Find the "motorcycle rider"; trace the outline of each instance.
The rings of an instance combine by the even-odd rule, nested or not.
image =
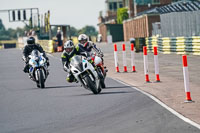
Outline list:
[[[80,48],[81,49],[84,51],[85,51],[91,54],[92,50],[96,51],[94,52],[97,53],[100,58],[101,56],[103,66],[104,64],[103,57],[104,56],[100,49],[97,48],[95,44],[96,43],[91,42],[93,41],[88,41],[88,36],[85,34],[80,34],[78,38],[79,44],[78,45]],[[105,73],[106,72],[108,71],[104,65]]]
[[[81,50],[78,45],[75,47],[73,42],[70,40],[64,43],[64,49],[62,54],[61,57],[62,62],[64,71],[66,71],[68,73],[67,76],[66,80],[71,83],[74,82],[76,82],[76,80],[71,71],[70,70],[69,66],[71,58],[76,55],[83,55],[80,53],[85,52]]]
[[[29,72],[29,63],[28,65],[29,60],[28,56],[31,54],[32,50],[37,49],[41,54],[42,52],[45,59],[46,57],[47,65],[48,67],[49,65],[49,60],[45,53],[45,52],[42,47],[38,44],[35,43],[35,38],[33,37],[29,37],[27,40],[27,44],[24,48],[23,53],[23,57],[22,57],[25,62],[25,66],[23,70],[26,74],[27,73]]]
[[[88,36],[85,34],[80,34],[78,38],[79,44],[78,44],[80,48],[89,53],[91,53],[92,49],[93,50],[97,53],[103,56],[103,54],[100,50],[100,49],[97,48],[95,44],[91,41],[88,41]]]

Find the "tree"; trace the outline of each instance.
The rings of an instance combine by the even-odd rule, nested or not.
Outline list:
[[[77,32],[80,34],[85,34],[89,36],[97,36],[98,32],[96,30],[94,26],[86,26],[84,27]]]
[[[74,27],[70,27],[71,36],[78,36],[78,30]]]
[[[11,29],[13,28],[8,28],[8,30],[6,30],[5,26],[4,26],[2,21],[0,18],[0,40],[8,40],[17,39],[17,35],[22,36],[24,35],[24,33],[27,29],[26,25],[24,28]]]
[[[5,28],[5,26],[3,24],[2,20],[0,18],[0,40],[9,40],[10,38],[9,39],[8,33]]]
[[[117,22],[118,24],[122,24],[124,20],[128,19],[128,9],[126,8],[118,8],[117,11]]]
[[[5,26],[3,24],[1,18],[0,21],[0,32],[6,31],[5,30]]]

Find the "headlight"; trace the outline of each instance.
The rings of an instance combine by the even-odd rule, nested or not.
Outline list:
[[[36,61],[32,59],[32,60],[29,61],[29,64],[34,67],[38,64],[37,63]]]
[[[44,65],[44,60],[42,60],[44,59],[40,60],[39,64],[42,65]]]

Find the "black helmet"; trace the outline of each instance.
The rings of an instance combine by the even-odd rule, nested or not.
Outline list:
[[[29,37],[27,40],[27,44],[35,44],[35,38],[33,37]]]

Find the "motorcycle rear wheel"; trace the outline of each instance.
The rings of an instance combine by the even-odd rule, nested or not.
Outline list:
[[[100,68],[98,68],[97,71],[100,79],[100,83],[102,88],[106,88],[105,81],[105,77],[104,79],[103,73],[102,73]]]

